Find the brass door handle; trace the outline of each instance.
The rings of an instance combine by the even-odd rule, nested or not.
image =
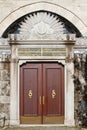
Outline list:
[[[56,96],[56,90],[54,88],[52,91],[52,98],[54,99]]]
[[[40,106],[42,103],[44,106],[45,102],[45,97],[44,96],[40,96],[39,99]]]
[[[43,95],[43,106],[45,103],[45,97]]]
[[[40,95],[39,100],[40,106],[42,103],[42,99]]]
[[[33,95],[32,90],[29,90],[28,93],[29,98],[31,99]]]

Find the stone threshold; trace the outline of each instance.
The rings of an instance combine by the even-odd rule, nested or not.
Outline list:
[[[75,127],[61,126],[53,126],[51,125],[47,126],[43,125],[45,126],[39,126],[35,125],[37,126],[33,125],[35,126],[25,126],[27,127],[23,126],[17,127],[16,126],[12,127],[14,126],[6,127],[5,127],[1,129],[0,130],[87,130],[87,129],[82,129],[79,127]]]

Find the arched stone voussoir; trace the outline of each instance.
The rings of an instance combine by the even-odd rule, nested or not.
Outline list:
[[[87,28],[83,21],[75,14],[69,10],[64,7],[61,6],[50,2],[37,2],[35,3],[31,3],[27,5],[25,5],[21,7],[20,7],[9,14],[8,15],[6,18],[4,18],[0,24],[0,36],[2,36],[2,35],[7,28],[15,21],[21,17],[29,13],[41,10],[44,10],[52,12],[57,14],[60,15],[65,18],[69,21],[80,31],[82,35],[86,34],[87,30]]]

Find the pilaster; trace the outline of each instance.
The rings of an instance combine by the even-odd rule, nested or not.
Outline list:
[[[65,125],[70,126],[74,126],[75,125],[74,116],[74,88],[73,77],[72,77],[74,73],[74,69],[73,58],[73,45],[67,45],[66,48],[66,104],[67,102],[66,106],[65,121]]]

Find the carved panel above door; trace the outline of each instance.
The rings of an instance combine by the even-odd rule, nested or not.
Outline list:
[[[50,40],[55,39],[61,39],[62,35],[65,33],[66,29],[63,24],[58,17],[51,13],[43,12],[38,12],[37,14],[33,13],[33,15],[27,16],[26,17],[24,21],[22,22],[21,23],[19,30],[20,34],[19,34],[21,38],[26,40],[30,39],[37,40],[35,39],[39,40],[37,39],[41,40],[44,39],[48,40],[52,39]]]

